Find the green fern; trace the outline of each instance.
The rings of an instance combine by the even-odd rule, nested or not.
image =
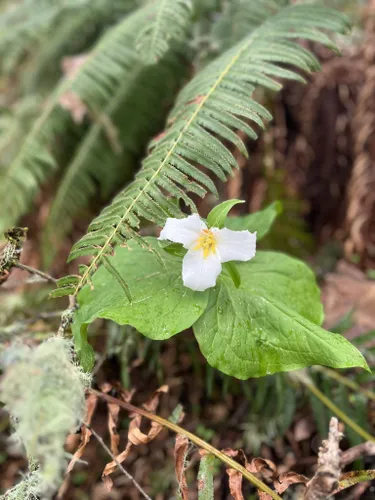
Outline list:
[[[143,29],[139,34],[136,43],[137,48],[143,62],[147,64],[153,64],[160,60],[169,49],[171,40],[176,41],[183,40],[185,36],[186,28],[191,17],[192,5],[191,0],[157,0],[151,20]]]
[[[147,142],[162,124],[164,107],[169,97],[173,95],[178,82],[185,73],[178,57],[174,57],[170,54],[157,65],[148,67],[137,64],[136,52],[134,49],[133,60],[133,70],[128,73],[108,103],[95,124],[91,127],[81,142],[60,183],[48,217],[44,234],[45,239],[44,254],[50,259],[53,255],[53,249],[71,229],[72,220],[85,209],[100,187],[101,198],[105,200],[114,192],[116,188],[130,178],[138,158]]]
[[[41,185],[57,171],[58,167],[56,160],[53,154],[53,145],[55,138],[66,133],[72,123],[69,115],[60,107],[59,102],[62,95],[68,91],[74,92],[88,107],[95,116],[104,108],[113,96],[113,92],[121,83],[128,73],[133,72],[134,58],[134,36],[142,29],[152,11],[152,7],[145,7],[126,17],[104,35],[72,78],[63,81],[49,99],[42,113],[26,138],[18,154],[0,179],[0,196],[3,206],[3,212],[0,222],[0,232],[15,223],[19,217],[27,212]]]
[[[15,155],[20,144],[24,139],[28,132],[32,124],[36,119],[41,110],[42,100],[35,96],[28,96],[14,103],[10,109],[3,109],[0,114],[0,178],[2,174],[2,171]]]
[[[27,93],[34,93],[49,90],[57,81],[61,74],[60,66],[62,58],[68,55],[72,55],[86,51],[104,30],[115,23],[116,19],[121,19],[135,6],[136,0],[129,0],[125,1],[119,0],[108,2],[108,0],[93,0],[84,4],[78,9],[67,9],[64,15],[59,17],[59,21],[53,29],[45,30],[38,35],[38,46],[32,55],[31,60],[23,71],[22,76],[25,80],[24,88]],[[48,43],[45,42],[48,35]]]
[[[241,130],[254,139],[257,135],[250,124],[264,127],[263,121],[271,118],[270,113],[253,99],[255,88],[261,87],[276,91],[281,88],[280,79],[286,78],[303,81],[298,71],[286,69],[285,65],[309,72],[319,68],[319,63],[311,53],[293,41],[298,37],[320,42],[332,48],[332,43],[325,31],[344,32],[347,28],[347,18],[332,10],[310,5],[295,5],[284,9],[267,20],[251,34],[206,67],[180,92],[176,104],[169,117],[166,131],[151,143],[151,152],[144,162],[133,183],[117,196],[111,204],[89,226],[88,234],[73,246],[69,260],[85,255],[93,256],[91,264],[82,268],[82,276],[72,279],[65,289],[66,294],[75,294],[88,282],[102,260],[111,254],[115,245],[136,235],[142,217],[157,224],[163,224],[168,216],[183,216],[182,212],[165,194],[180,199],[192,210],[196,208],[188,192],[204,196],[207,191],[216,192],[215,186],[209,176],[196,166],[201,165],[224,181],[237,165],[235,158],[222,140],[234,144],[246,155],[245,146],[235,131]]]
[[[37,0],[23,2],[17,5],[10,5],[8,9],[0,16],[0,44],[1,66],[5,73],[11,72],[14,68],[25,56],[29,52],[31,47],[39,43],[42,38],[46,38],[51,32],[58,22],[69,12],[73,16],[82,9],[87,8],[92,0],[61,0],[58,2],[51,0]]]
[[[288,4],[290,0],[259,0],[255,1],[243,0],[232,0],[226,4],[223,14],[213,28],[213,42],[223,48],[227,48],[231,47],[267,19],[271,13],[277,13],[280,9]]]

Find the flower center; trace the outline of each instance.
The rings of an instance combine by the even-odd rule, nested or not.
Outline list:
[[[196,244],[193,249],[194,250],[198,250],[203,249],[203,254],[204,258],[207,258],[211,253],[215,253],[216,251],[216,238],[214,234],[211,230],[205,229],[202,230],[202,235],[196,240]]]

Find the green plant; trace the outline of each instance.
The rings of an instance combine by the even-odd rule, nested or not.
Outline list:
[[[46,97],[38,118],[26,127],[16,127],[4,142],[7,148],[21,139],[19,150],[9,149],[10,164],[1,168],[0,195],[3,206],[0,227],[5,228],[29,212],[35,199],[46,182],[56,194],[50,206],[43,233],[45,262],[49,263],[62,240],[69,234],[76,219],[87,212],[96,212],[115,195],[114,199],[93,219],[85,235],[72,247],[68,261],[84,258],[78,274],[61,277],[52,297],[70,296],[70,308],[63,314],[59,332],[63,334],[72,320],[75,353],[86,371],[92,370],[96,355],[88,340],[88,326],[97,318],[110,319],[121,325],[130,325],[151,340],[164,340],[191,327],[204,357],[210,365],[235,378],[248,379],[318,364],[339,368],[356,367],[369,368],[361,353],[341,335],[322,329],[323,314],[319,291],[312,271],[301,261],[273,251],[255,251],[255,233],[259,242],[270,230],[282,208],[277,201],[260,212],[240,217],[228,217],[229,210],[241,200],[228,200],[215,206],[205,221],[198,216],[197,200],[207,195],[218,196],[217,179],[225,182],[238,166],[237,155],[247,156],[246,140],[253,139],[272,117],[263,103],[262,95],[280,90],[285,79],[303,83],[305,75],[320,68],[315,55],[299,43],[299,39],[320,43],[335,50],[331,35],[346,32],[350,24],[344,15],[319,5],[270,0],[249,3],[238,0],[223,10],[218,1],[160,0],[156,2],[126,2],[115,17],[107,0],[56,3],[35,0],[25,22],[24,4],[3,15],[0,24],[6,21],[15,29],[6,32],[0,43],[0,54],[17,40],[9,62],[4,63],[3,72],[20,80],[12,96],[17,108]],[[50,342],[61,342],[60,358],[49,352],[53,375],[47,382],[56,388],[60,382],[58,369],[68,369],[63,378],[76,388],[76,397],[60,414],[71,416],[61,426],[37,407],[37,398],[16,403],[11,396],[20,388],[11,366],[4,375],[11,393],[4,390],[2,396],[12,413],[20,419],[18,430],[29,453],[38,460],[40,473],[49,490],[55,489],[63,464],[63,440],[73,425],[82,421],[84,383],[61,338]],[[29,435],[25,407],[31,404],[30,414],[52,422],[55,441],[41,439],[50,449],[39,449]],[[194,288],[184,275],[186,263],[194,250],[200,253],[190,270],[197,275],[206,273],[206,259],[216,260],[215,280],[206,287]],[[57,404],[67,404],[66,396],[50,403],[50,385],[44,393],[45,374],[30,373],[23,354],[21,369],[38,388],[34,393],[47,399],[47,414]],[[48,62],[74,52],[75,47],[81,53],[66,65],[62,80],[56,83],[56,73],[38,88]],[[204,447],[260,487],[263,483],[231,459],[208,445]],[[94,31],[66,49],[67,38],[80,32],[87,23],[94,25]],[[180,236],[193,218],[201,228],[190,242]],[[48,48],[39,45],[53,29],[55,33]],[[207,478],[211,492],[211,474],[204,461],[201,471]],[[164,237],[156,239],[153,224],[164,228]],[[25,70],[40,54],[40,60],[29,76]],[[51,345],[47,341],[34,351],[35,358]],[[236,251],[225,257],[224,238]],[[235,18],[241,20],[233,33],[227,33]],[[274,423],[274,433],[287,424],[281,420]],[[202,26],[207,27],[207,39],[201,40]],[[58,448],[50,464],[45,458]],[[178,229],[165,235],[167,226]],[[150,419],[160,424],[161,419],[155,415]]]
[[[89,226],[87,234],[73,246],[69,260],[88,255],[93,257],[89,265],[80,265],[80,275],[61,278],[54,296],[74,295],[82,306],[75,316],[74,332],[77,351],[86,369],[92,365],[93,353],[87,342],[87,326],[95,317],[107,317],[133,326],[150,338],[164,339],[192,326],[202,352],[210,364],[231,375],[246,378],[320,363],[336,367],[367,366],[362,357],[342,336],[330,334],[321,329],[322,313],[318,292],[312,274],[302,263],[278,254],[259,252],[253,261],[236,266],[229,262],[224,264],[224,272],[211,292],[187,290],[180,278],[182,249],[175,245],[159,245],[154,238],[140,238],[139,233],[142,219],[163,226],[170,217],[182,219],[185,207],[196,213],[195,195],[218,194],[211,174],[224,181],[237,165],[229,143],[246,156],[247,150],[237,130],[256,139],[256,128],[272,117],[255,99],[258,87],[277,92],[285,78],[304,82],[300,72],[318,69],[319,65],[314,55],[294,41],[303,38],[335,48],[326,31],[342,32],[347,29],[347,18],[332,10],[311,4],[285,6],[283,2],[264,2],[254,8],[250,33],[227,49],[225,41],[220,54],[204,67],[182,88],[168,117],[165,131],[155,137],[149,145],[148,154],[135,178]],[[36,180],[57,168],[56,158],[48,149],[48,144],[68,118],[59,107],[62,98],[73,97],[77,106],[94,121],[68,166],[46,225],[47,243],[55,238],[57,243],[70,228],[74,214],[86,206],[99,182],[106,198],[119,178],[115,144],[121,144],[126,158],[135,146],[130,134],[144,128],[149,118],[151,95],[160,100],[161,87],[150,84],[172,79],[180,69],[179,55],[189,42],[189,26],[194,20],[190,2],[181,1],[175,9],[168,0],[163,0],[136,10],[103,35],[93,50],[80,61],[75,71],[58,86],[7,173],[1,187],[6,205],[8,192],[18,191],[15,202],[9,203],[11,214],[24,212],[30,195],[34,195],[38,186]],[[278,210],[276,205],[265,211],[265,219],[258,215],[236,220],[225,219],[235,200],[218,205],[207,218],[208,227],[222,227],[226,224],[235,229],[258,231],[258,240],[266,233]],[[124,139],[113,135],[112,120],[120,126],[119,110],[128,109],[137,97],[149,91],[151,85],[153,89],[146,102],[145,114],[139,113],[141,122],[130,129]],[[154,291],[154,297],[144,297],[145,289]],[[113,150],[106,150],[109,137]],[[119,130],[126,132],[127,122]],[[155,319],[155,310],[162,315]],[[166,73],[169,64],[174,68]]]

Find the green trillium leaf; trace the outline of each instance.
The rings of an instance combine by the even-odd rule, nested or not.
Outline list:
[[[125,295],[122,287],[112,274],[103,265],[95,274],[93,278],[93,290],[87,285],[78,295],[79,308],[75,314],[73,327],[76,331],[84,324],[88,324],[97,318],[105,318],[110,319],[120,324],[130,324],[147,337],[158,340],[166,339],[190,327],[205,310],[208,299],[208,292],[196,292],[183,286],[181,275],[181,258],[166,252],[163,253],[164,267],[153,251],[140,246],[134,242],[129,242],[129,248],[117,247],[115,256],[110,258],[111,264],[127,283],[132,297],[131,304]],[[157,239],[149,237],[145,239],[151,248],[158,248]]]
[[[232,199],[233,200],[228,200],[221,203],[213,208],[208,215],[206,220],[208,227],[223,228],[225,224],[226,218],[227,220],[227,215],[233,206],[237,204],[241,204],[246,202],[244,200]]]
[[[270,295],[276,299],[319,326],[323,323],[324,317],[323,307],[321,301],[321,294],[313,272],[304,262],[296,258],[274,251],[257,251],[256,255],[251,261],[243,263],[235,263],[241,277],[241,282],[244,288],[252,290],[255,286],[257,290],[264,290],[267,295]]]
[[[176,243],[171,243],[166,241],[162,241],[158,243],[169,243],[167,244],[161,245],[161,248],[168,253],[175,256],[182,257],[186,254],[186,250],[183,246],[182,244]]]
[[[232,217],[228,217],[225,222],[225,227],[232,230],[248,230],[251,232],[257,232],[257,241],[263,238],[270,230],[276,218],[281,214],[283,209],[281,201],[275,201],[263,210],[244,216]]]
[[[208,309],[193,326],[194,332],[203,354],[211,365],[223,372],[241,379],[264,376],[277,372],[293,370],[317,364],[340,368],[359,366],[368,369],[367,364],[360,352],[342,336],[326,331],[319,326],[323,317],[317,286],[308,267],[299,261],[274,252],[259,252],[252,261],[236,265],[241,276],[241,286],[237,289],[229,277],[223,275],[215,288],[211,291]]]

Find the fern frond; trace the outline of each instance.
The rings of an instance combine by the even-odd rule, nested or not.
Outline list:
[[[134,7],[136,0],[127,0],[126,2],[119,0],[108,2],[108,0],[92,0],[82,5],[80,9],[66,9],[63,15],[59,17],[59,21],[53,29],[45,30],[38,34],[38,43],[35,51],[33,50],[31,61],[21,75],[25,78],[25,92],[32,93],[48,90],[55,84],[61,74],[61,61],[63,57],[86,52],[88,47],[97,39],[103,31],[120,19]],[[49,36],[47,44],[44,35]]]
[[[214,26],[212,34],[214,39],[214,43],[218,45],[221,49],[231,47],[257,27],[271,15],[276,13],[288,4],[290,0],[259,0],[255,1],[243,0],[232,0],[226,4],[222,15]]]
[[[87,59],[71,78],[62,82],[49,99],[42,113],[27,136],[17,155],[0,180],[0,198],[2,202],[3,212],[0,219],[0,232],[15,223],[20,216],[27,212],[41,185],[57,171],[58,166],[52,153],[53,141],[59,134],[66,133],[71,123],[70,116],[59,106],[59,100],[65,92],[70,91],[76,94],[95,115],[106,106],[116,89],[121,83],[127,73],[133,71],[134,61],[134,38],[144,26],[151,11],[151,7],[145,7],[126,17],[104,35],[90,53]]]
[[[43,33],[50,33],[52,29],[61,17],[65,15],[68,10],[73,16],[83,8],[88,8],[90,0],[61,0],[58,2],[50,0],[38,0],[36,1],[27,1],[14,5],[9,6],[7,10],[0,16],[0,44],[1,66],[6,73],[10,72],[13,68],[25,55],[33,44],[38,43]]]
[[[134,48],[134,62],[133,71],[128,73],[94,124],[81,142],[61,181],[50,211],[44,232],[45,242],[45,256],[52,257],[51,244],[54,248],[70,230],[73,219],[88,207],[90,201],[98,191],[100,185],[102,199],[106,199],[132,175],[136,162],[150,138],[161,128],[164,115],[164,105],[175,92],[177,84],[184,73],[180,58],[169,55],[157,65],[147,67],[137,64],[137,54]]]
[[[19,145],[24,139],[28,132],[32,124],[37,118],[40,113],[42,104],[42,100],[35,96],[28,96],[18,101],[9,109],[4,109],[0,115],[0,179],[2,174],[2,171],[15,155],[18,149]]]
[[[206,67],[181,91],[169,118],[166,131],[153,141],[150,154],[145,160],[133,183],[115,198],[113,202],[89,226],[88,234],[73,246],[69,261],[81,255],[93,255],[92,261],[74,287],[75,293],[86,284],[104,257],[110,256],[115,245],[133,236],[143,218],[162,225],[175,207],[173,215],[176,216],[176,207],[172,203],[166,204],[166,193],[183,201],[194,211],[194,202],[188,194],[194,192],[202,196],[208,191],[216,192],[210,177],[198,168],[197,163],[224,180],[238,164],[230,150],[223,142],[228,141],[244,150],[244,146],[235,133],[238,129],[255,138],[254,124],[264,127],[263,122],[271,117],[268,111],[253,99],[254,90],[259,86],[276,91],[281,88],[280,78],[303,80],[296,69],[310,72],[319,68],[319,63],[311,53],[293,41],[297,38],[304,38],[332,46],[331,39],[322,31],[344,32],[348,26],[346,17],[330,9],[308,5],[295,5],[284,9],[268,19],[251,34]],[[295,69],[285,69],[284,64]],[[178,210],[180,216],[184,215]]]
[[[184,39],[188,23],[191,18],[192,8],[192,4],[191,0],[157,0],[150,21],[139,34],[136,43],[142,61],[147,64],[154,64],[164,56],[169,49],[171,41],[179,41]]]

